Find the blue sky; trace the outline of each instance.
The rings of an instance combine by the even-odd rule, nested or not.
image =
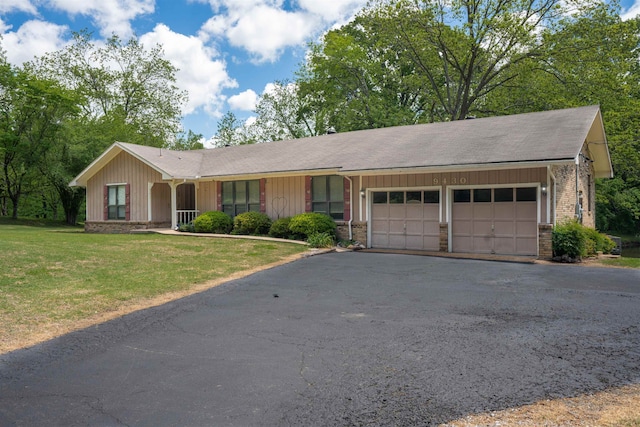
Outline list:
[[[0,0],[0,31],[3,47],[10,62],[17,65],[47,52],[61,48],[69,41],[72,32],[88,28],[98,42],[115,33],[126,40],[135,34],[147,48],[159,43],[165,49],[165,57],[180,69],[177,75],[177,84],[189,93],[189,102],[184,109],[184,127],[201,134],[208,139],[216,133],[218,119],[229,109],[241,119],[249,119],[258,97],[269,83],[290,78],[304,58],[307,42],[318,39],[326,30],[346,22],[366,4],[366,0],[53,0]]]
[[[166,58],[181,70],[177,74],[177,84],[189,93],[189,102],[184,109],[184,127],[202,134],[207,140],[216,133],[218,119],[227,111],[232,111],[241,119],[249,118],[259,95],[275,80],[290,79],[304,58],[307,42],[318,39],[328,29],[346,23],[368,0],[0,0],[0,31],[3,47],[10,62],[17,65],[43,53],[61,48],[69,41],[72,31],[87,29],[93,32],[96,40],[100,41],[114,33],[126,39],[134,35],[138,36],[144,45],[150,47],[158,43],[164,47]],[[622,0],[623,17],[635,16],[640,10],[640,0]]]

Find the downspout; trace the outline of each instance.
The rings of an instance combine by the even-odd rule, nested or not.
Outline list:
[[[582,224],[582,219],[580,202],[579,197],[579,172],[580,154],[577,154],[575,161],[575,195],[576,199],[575,204],[575,215],[578,221]]]
[[[352,240],[353,236],[352,231],[353,209],[353,182],[351,178],[345,175],[344,177],[349,181],[350,189],[350,194],[349,192],[350,197],[349,206],[350,215],[348,223],[348,226],[349,240]]]

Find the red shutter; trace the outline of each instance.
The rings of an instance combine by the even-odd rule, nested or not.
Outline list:
[[[130,221],[130,184],[125,184],[125,219],[126,221]]]
[[[312,202],[311,179],[313,179],[309,176],[305,176],[305,212],[312,212]]]
[[[222,211],[222,183],[221,181],[217,181],[216,184],[217,209],[218,211]]]
[[[109,188],[106,184],[103,189],[103,220],[106,221],[108,220],[108,196]]]
[[[262,178],[259,183],[260,191],[260,212],[262,213],[266,213],[266,179]]]
[[[350,181],[345,177],[343,182],[344,190],[344,195],[343,193],[344,201],[344,210],[343,215],[344,221],[348,221],[352,218],[350,217],[351,213],[351,208],[350,210],[351,202],[351,194]]]

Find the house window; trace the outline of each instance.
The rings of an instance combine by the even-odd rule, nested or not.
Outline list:
[[[111,185],[107,186],[108,190],[107,203],[107,220],[126,220],[126,185]]]
[[[222,182],[222,211],[233,217],[241,213],[251,211],[260,212],[260,187],[259,180],[252,180],[248,181],[244,181]]]
[[[320,176],[312,178],[312,212],[321,213],[328,215],[337,220],[342,220],[344,217],[344,178],[340,176]]]

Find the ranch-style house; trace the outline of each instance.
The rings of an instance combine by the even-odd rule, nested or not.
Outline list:
[[[135,229],[172,228],[192,220],[200,213],[212,210],[223,211],[233,216],[246,211],[261,211],[274,219],[304,212],[320,212],[330,215],[337,223],[339,236],[360,241],[369,248],[383,248],[551,257],[551,229],[557,222],[576,217],[590,228],[595,226],[595,179],[612,177],[612,168],[600,110],[597,106],[448,122],[364,130],[258,144],[189,151],[177,151],[115,142],[69,184],[86,188],[87,194],[85,229],[89,232],[128,232]]]

